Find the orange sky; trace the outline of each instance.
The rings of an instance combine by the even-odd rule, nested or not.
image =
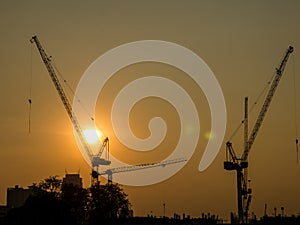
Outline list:
[[[296,76],[298,113],[300,95],[298,74],[300,70],[298,52],[300,36],[299,26],[300,18],[300,4],[297,0],[279,1],[253,1],[249,2],[231,1],[142,1],[75,1],[69,2],[1,1],[0,6],[1,49],[0,116],[0,204],[6,204],[6,188],[16,184],[27,186],[51,175],[64,176],[65,170],[71,173],[80,171],[86,187],[90,184],[90,169],[79,152],[73,136],[72,125],[37,52],[29,43],[31,36],[37,34],[44,46],[53,57],[56,65],[74,90],[85,70],[96,58],[112,48],[131,41],[153,39],[173,42],[189,48],[205,60],[216,76],[224,93],[227,109],[227,127],[224,142],[228,139],[243,117],[244,96],[249,96],[251,106],[279,63],[288,45],[293,45],[295,50],[289,61],[282,80],[249,157],[249,173],[254,194],[250,211],[262,217],[265,202],[268,204],[268,214],[272,213],[274,208],[284,206],[287,214],[300,214],[300,164],[296,164],[293,76]],[[132,203],[136,215],[147,215],[151,211],[158,216],[163,216],[163,203],[166,203],[166,215],[171,216],[175,213],[184,213],[199,217],[202,212],[209,212],[228,219],[230,211],[236,211],[236,194],[235,173],[222,170],[226,151],[224,146],[211,166],[204,172],[198,172],[198,166],[206,141],[205,134],[210,128],[209,109],[201,90],[194,90],[193,85],[188,79],[182,79],[182,85],[187,87],[195,100],[201,123],[198,149],[186,166],[172,178],[160,184],[144,187],[124,187]],[[185,75],[173,68],[148,64],[129,67],[119,72],[111,84],[114,89],[120,87],[117,77],[150,72],[172,77]],[[143,120],[156,113],[162,113],[171,109],[161,109],[157,112],[153,111],[157,105],[166,103],[154,100],[150,102],[141,102],[133,111],[138,123],[131,123],[138,135],[143,136]],[[31,50],[33,54],[31,134],[28,134],[28,103],[30,84],[30,71]],[[97,107],[97,113],[106,112],[111,93],[108,88],[100,97]],[[109,133],[112,154],[126,158],[119,150],[120,146],[114,137],[114,133]],[[243,142],[242,131],[232,140],[236,149],[241,149]],[[154,160],[167,154],[163,152],[156,155],[146,156],[143,161]],[[250,115],[252,126],[260,107],[256,107]],[[109,126],[108,121],[103,118],[96,122]],[[174,113],[167,119],[171,124],[176,117]],[[169,138],[171,143],[164,148],[172,147],[173,138]],[[128,158],[123,160],[132,160],[130,153]]]

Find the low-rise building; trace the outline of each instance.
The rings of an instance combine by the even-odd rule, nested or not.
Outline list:
[[[63,187],[65,185],[72,185],[76,187],[81,188],[83,187],[82,178],[81,179],[80,174],[66,174],[64,178],[63,179],[62,183]]]
[[[7,188],[7,207],[11,208],[15,208],[23,206],[25,202],[30,195],[31,194],[31,190],[27,188],[27,189],[22,188],[17,185],[16,184],[14,188]]]

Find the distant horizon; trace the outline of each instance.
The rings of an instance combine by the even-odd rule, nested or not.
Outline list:
[[[156,184],[143,186],[123,186],[131,201],[136,215],[163,215],[163,204],[167,204],[165,215],[169,217],[177,213],[194,216],[210,212],[228,220],[231,212],[237,213],[236,171],[225,171],[223,163],[226,159],[226,141],[231,141],[239,158],[244,148],[243,125],[235,132],[244,117],[244,97],[249,96],[249,134],[252,129],[262,105],[270,79],[275,72],[288,46],[294,46],[294,52],[290,57],[271,104],[249,155],[248,178],[253,195],[249,213],[254,212],[258,218],[263,217],[265,204],[270,215],[275,208],[284,207],[287,215],[298,215],[300,211],[300,167],[295,140],[299,138],[300,87],[299,70],[300,29],[296,29],[300,22],[300,2],[295,0],[281,1],[253,1],[245,3],[236,0],[211,2],[207,1],[157,1],[151,2],[132,0],[124,2],[114,1],[82,2],[37,2],[31,1],[21,2],[1,1],[0,6],[1,47],[0,118],[1,129],[0,134],[0,205],[5,204],[7,188],[16,184],[24,187],[52,175],[64,176],[64,172],[79,171],[85,187],[89,186],[91,178],[91,169],[78,147],[71,122],[35,46],[28,41],[34,35],[38,35],[51,59],[64,78],[63,83],[75,91],[86,70],[97,58],[110,50],[127,43],[146,40],[158,40],[177,44],[190,50],[203,59],[215,76],[223,94],[226,107],[226,124],[225,137],[219,152],[206,170],[199,172],[199,164],[208,143],[221,133],[213,134],[211,106],[204,90],[189,75],[179,68],[159,62],[139,62],[120,69],[106,82],[96,101],[94,120],[100,130],[109,138],[110,154],[124,163],[131,165],[164,161],[174,152],[183,130],[194,138],[198,138],[194,152],[184,166],[173,176]],[[181,127],[180,113],[170,101],[156,96],[141,99],[131,106],[130,113],[117,109],[120,120],[117,125],[112,124],[113,103],[122,89],[140,78],[149,76],[165,78],[184,90],[194,104],[199,123],[199,136],[196,132],[197,125]],[[116,134],[121,122],[138,139],[146,141],[151,135],[151,129],[158,128],[153,136],[159,144],[152,149],[129,148]],[[140,178],[137,173],[122,173],[123,179],[138,178],[141,182],[160,174]],[[136,99],[131,97],[127,100],[120,100],[125,109]],[[138,85],[136,93],[143,95],[147,85]],[[64,86],[71,103],[75,94]],[[192,143],[188,141],[180,151],[185,152]],[[177,91],[169,94],[182,102]],[[155,87],[159,90],[168,91],[158,83]],[[107,75],[104,70],[99,73],[99,77]],[[98,171],[104,171],[106,167],[101,165]],[[160,117],[151,125],[150,120]],[[120,177],[113,175],[113,181]],[[123,118],[128,115],[128,121]]]

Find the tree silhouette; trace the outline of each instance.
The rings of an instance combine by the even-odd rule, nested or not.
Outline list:
[[[69,224],[80,224],[84,223],[87,219],[88,215],[88,192],[86,189],[75,186],[71,184],[66,184],[62,186],[60,199],[63,205],[64,209],[65,217],[65,221]]]
[[[51,224],[60,225],[69,224],[67,225],[92,224],[99,224],[117,220],[119,218],[129,217],[130,213],[130,205],[127,194],[123,190],[118,184],[95,185],[88,189],[86,189],[70,184],[66,184],[62,185],[62,180],[57,177],[59,176],[51,176],[36,184],[34,183],[30,188],[32,193],[31,194],[22,207],[10,210],[5,219],[5,224],[19,224],[46,225]]]
[[[57,177],[59,176],[50,176],[50,177],[43,180],[39,183],[37,187],[42,190],[47,192],[52,193],[58,198],[61,192],[62,180]]]
[[[59,200],[60,187],[61,181],[55,175],[54,177],[50,177],[42,181],[38,184],[34,184],[30,186],[31,194],[28,198],[25,203],[22,207],[10,210],[7,216],[7,224],[43,224],[47,225],[54,224],[64,224],[63,221],[64,221],[63,216],[64,216],[62,204]]]
[[[105,185],[93,185],[90,189],[89,211],[90,213],[90,224],[99,224],[103,222],[111,221],[115,221],[116,219],[121,218],[128,217],[130,214],[130,209],[131,205],[127,197],[128,197],[121,187],[117,184],[109,183]]]

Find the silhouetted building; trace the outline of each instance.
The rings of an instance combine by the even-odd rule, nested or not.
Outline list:
[[[23,206],[25,202],[31,193],[31,191],[30,189],[26,189],[22,188],[17,185],[16,184],[14,188],[8,188],[7,191],[7,207],[11,208],[15,208]]]
[[[70,184],[77,187],[82,188],[83,186],[82,181],[82,177],[81,179],[80,174],[66,174],[64,178],[63,179],[62,184],[63,186],[67,184],[67,185],[71,185]]]

